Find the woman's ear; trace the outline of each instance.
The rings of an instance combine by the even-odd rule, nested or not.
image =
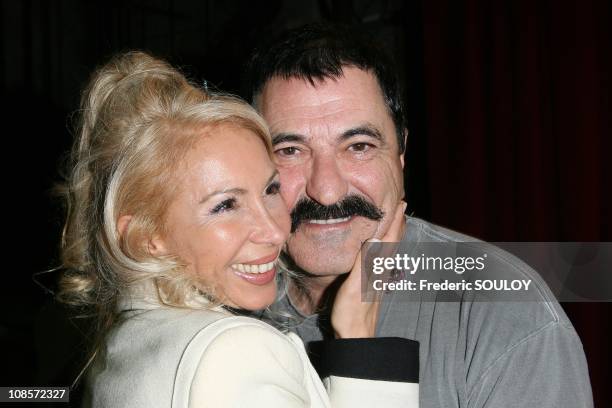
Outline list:
[[[170,254],[167,249],[167,246],[164,239],[160,236],[156,234],[148,242],[148,249],[150,254],[154,256],[162,256]]]
[[[154,256],[160,256],[167,255],[168,253],[166,244],[160,235],[155,235],[146,242],[141,242],[140,245],[144,244],[148,250],[149,253]],[[117,222],[117,228],[118,234],[122,237],[124,236],[133,217],[130,215],[124,215],[119,218]]]
[[[123,237],[132,219],[132,215],[124,215],[120,217],[119,218],[117,222],[117,231],[120,237]]]

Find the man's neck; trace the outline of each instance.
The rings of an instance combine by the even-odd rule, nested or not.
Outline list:
[[[299,284],[291,282],[288,289],[290,299],[294,307],[302,314],[308,316],[325,309],[326,305],[332,301],[339,285],[344,279],[346,275],[334,276],[310,277],[303,277]]]

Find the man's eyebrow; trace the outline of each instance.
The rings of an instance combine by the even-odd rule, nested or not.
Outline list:
[[[372,125],[367,124],[349,129],[343,132],[340,137],[340,140],[346,140],[354,136],[361,135],[365,135],[373,138],[377,140],[382,143],[386,143],[382,134],[377,128]]]
[[[365,135],[373,138],[384,144],[385,140],[381,132],[374,126],[370,124],[365,124],[347,130],[342,133],[339,138],[341,140],[345,140],[358,135]],[[303,142],[307,139],[303,135],[292,133],[278,133],[272,137],[272,145],[288,142]]]
[[[305,137],[301,135],[292,133],[280,133],[273,136],[272,137],[272,145],[275,145],[286,142],[303,142],[305,139]]]

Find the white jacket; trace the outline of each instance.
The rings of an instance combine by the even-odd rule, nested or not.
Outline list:
[[[294,334],[284,334],[267,324],[255,319],[233,315],[221,309],[208,310],[179,309],[141,301],[134,301],[122,320],[107,336],[106,347],[98,357],[88,376],[85,404],[95,408],[128,408],[263,407],[301,408],[306,407],[418,407],[418,383],[368,380],[331,375],[324,379],[327,392],[309,361],[301,340]]]

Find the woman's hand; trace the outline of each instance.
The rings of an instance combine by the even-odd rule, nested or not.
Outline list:
[[[362,302],[361,295],[361,250],[360,250],[350,273],[337,292],[332,311],[331,322],[335,332],[336,338],[365,338],[374,337],[375,333],[381,292],[375,292],[375,297],[372,301]],[[397,206],[393,219],[389,228],[382,238],[375,237],[367,242],[399,242],[402,238],[405,224],[404,213],[407,204],[402,201]],[[394,254],[388,254],[384,256],[394,256]]]

